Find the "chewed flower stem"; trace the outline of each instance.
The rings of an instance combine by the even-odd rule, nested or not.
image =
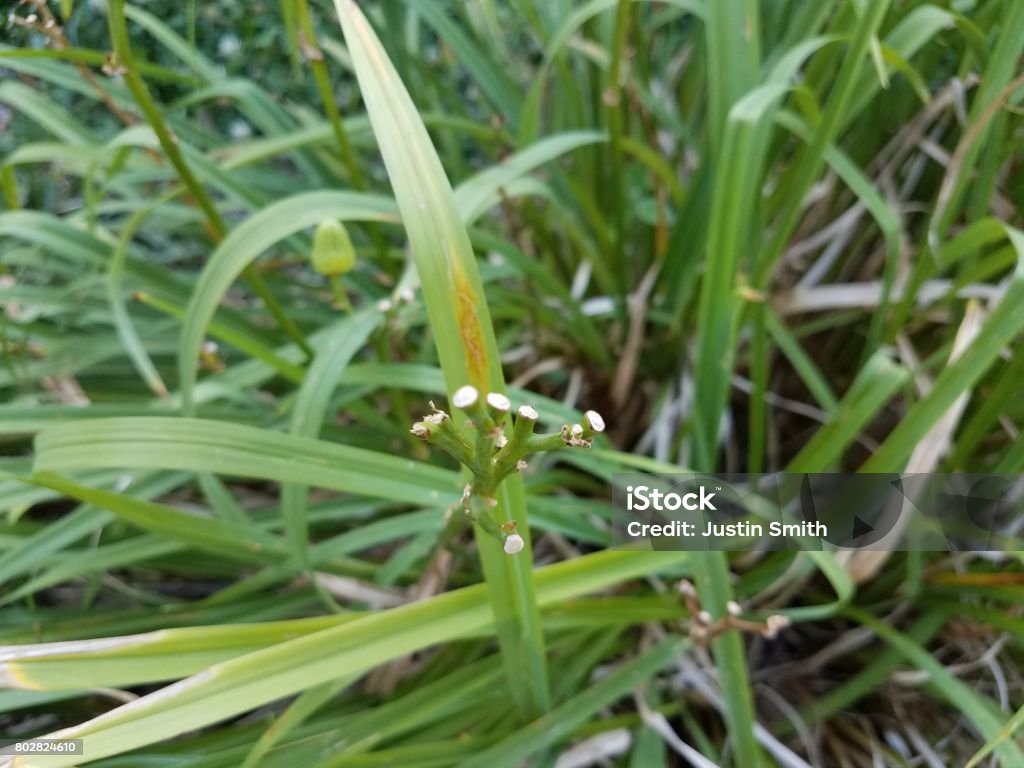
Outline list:
[[[677,589],[687,607],[691,617],[689,632],[691,639],[700,644],[706,645],[720,635],[730,630],[758,634],[769,640],[777,637],[780,631],[790,626],[792,621],[786,616],[781,614],[768,615],[762,622],[743,618],[744,610],[738,603],[731,601],[727,604],[725,615],[715,619],[709,611],[703,609],[696,589],[691,582],[684,580],[677,585]]]
[[[513,555],[525,549],[525,541],[513,523],[499,524],[494,515],[497,488],[508,475],[526,468],[526,457],[535,453],[570,447],[590,447],[595,436],[606,428],[603,419],[594,411],[587,411],[580,423],[563,425],[559,432],[545,435],[534,435],[534,429],[540,417],[533,407],[524,404],[516,411],[509,436],[506,431],[512,407],[511,401],[504,394],[492,392],[482,398],[475,387],[466,385],[455,391],[451,398],[451,407],[463,412],[467,418],[461,430],[454,424],[451,416],[431,403],[432,413],[412,425],[411,434],[442,449],[470,470],[473,479],[466,487],[461,504],[467,518],[501,542],[506,553]],[[471,430],[476,436],[471,440],[464,433]]]

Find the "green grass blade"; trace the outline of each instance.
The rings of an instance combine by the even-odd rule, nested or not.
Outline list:
[[[794,47],[775,65],[767,83],[750,91],[730,108],[718,154],[707,245],[708,266],[701,288],[698,316],[699,332],[694,396],[696,404],[692,438],[695,467],[711,469],[715,464],[718,447],[718,435],[733,368],[736,338],[743,306],[736,287],[737,272],[750,241],[759,186],[750,182],[750,177],[760,178],[768,149],[773,117],[781,100],[789,91],[791,81],[806,58],[831,41],[828,37],[810,38]]]
[[[863,68],[871,42],[888,10],[890,0],[874,0],[861,6],[849,46],[843,58],[812,141],[802,154],[787,187],[783,208],[778,217],[774,234],[759,257],[754,281],[757,286],[774,266],[798,223],[806,195],[820,172],[827,147],[836,138],[858,92],[858,77]]]
[[[1001,353],[1024,329],[1024,233],[1007,226],[1007,236],[1017,252],[1018,262],[1001,298],[968,348],[937,375],[930,391],[912,406],[876,452],[862,466],[863,472],[886,472],[900,469],[921,439],[963,393],[970,392],[975,384],[999,357]]]
[[[999,93],[1016,77],[1020,76],[1019,61],[1024,48],[1024,3],[1011,2],[1005,15],[1002,19],[1002,29],[973,100],[969,117],[969,127],[965,132],[965,137],[974,135],[962,158],[951,188],[942,190],[931,228],[930,239],[937,243],[942,239],[958,216],[966,191],[973,180],[971,171],[975,166],[979,154],[986,145],[985,138],[992,131],[990,110]]]
[[[750,0],[721,0],[707,4],[706,30],[708,65],[708,134],[715,150],[724,135],[728,116],[734,105],[751,90],[757,81],[760,64],[760,31],[758,5]]]
[[[118,245],[111,257],[107,275],[108,294],[114,322],[126,351],[132,360],[139,374],[153,392],[162,397],[168,396],[168,389],[148,354],[135,326],[131,321],[125,303],[122,287],[125,266],[131,241],[148,216],[156,206],[144,208],[132,215],[122,230]]]
[[[930,683],[939,691],[949,704],[965,715],[986,741],[995,741],[994,750],[1004,765],[1024,765],[1024,753],[1014,741],[1001,739],[1007,726],[996,713],[996,704],[953,676],[945,666],[925,649],[902,633],[860,609],[850,609],[849,614],[884,640],[909,661],[928,674]]]
[[[89,145],[95,142],[92,133],[81,123],[51,99],[26,85],[11,78],[0,84],[0,102],[8,105],[35,122],[46,131],[67,144],[76,145]]]
[[[330,399],[345,368],[383,318],[376,307],[362,310],[331,329],[331,333],[324,347],[317,355],[303,381],[296,399],[289,429],[291,434],[306,437],[317,437],[327,414]],[[301,561],[308,565],[308,487],[287,483],[282,489],[281,498],[282,511],[291,544]]]
[[[137,635],[0,647],[0,678],[5,685],[25,690],[64,691],[103,687],[125,687],[185,678],[218,663],[355,620],[359,613],[237,625],[203,626],[164,629]]]
[[[486,585],[475,585],[391,610],[377,613],[206,668],[203,672],[80,725],[49,734],[53,738],[82,738],[90,760],[119,754],[243,712],[344,675],[362,673],[392,659],[492,626],[495,622],[488,600]],[[634,553],[605,551],[537,570],[537,604],[548,605],[687,561],[687,553]],[[79,762],[75,755],[26,759],[19,768],[63,768]],[[20,673],[19,679],[30,688],[30,678]],[[668,646],[674,656],[678,647]]]
[[[459,184],[454,190],[455,204],[464,222],[469,226],[490,207],[501,202],[501,189],[538,167],[578,148],[607,140],[604,134],[592,131],[575,131],[547,137],[505,159],[499,164],[484,170]]]
[[[816,432],[799,453],[788,463],[787,472],[823,472],[839,464],[845,450],[885,405],[904,385],[910,377],[910,371],[892,360],[891,355],[887,350],[880,350],[869,359],[839,404],[834,418]]]
[[[187,41],[183,39],[166,24],[145,10],[134,6],[125,6],[125,16],[151,34],[161,46],[188,67],[193,70],[194,74],[206,82],[213,82],[224,78],[224,72]]]
[[[513,128],[518,124],[521,100],[515,85],[505,71],[482,50],[449,15],[442,4],[425,3],[417,6],[416,11],[426,24],[435,30],[439,37],[451,46],[459,60],[479,85],[481,89],[500,112],[501,119]]]
[[[266,730],[247,755],[241,768],[257,768],[270,750],[291,732],[325,705],[342,690],[354,682],[355,678],[345,677],[308,689],[299,695],[289,706]]]
[[[52,556],[88,536],[95,534],[115,519],[112,514],[85,503],[40,531],[25,537],[21,543],[5,551],[0,556],[0,584],[7,584],[37,567],[40,561]],[[184,478],[177,473],[152,476],[134,480],[131,486],[133,493],[145,498],[155,497],[181,486]],[[26,482],[23,477],[1,473],[0,479],[15,481],[18,485]],[[5,491],[5,496],[12,495]]]
[[[427,502],[450,503],[458,498],[458,478],[453,472],[399,457],[333,443],[205,419],[143,417],[80,421],[45,428],[36,438],[35,471],[63,471],[86,468],[129,468],[174,469],[258,478],[327,488],[414,504]]]
[[[1022,706],[1009,720],[998,735],[987,742],[966,764],[964,768],[975,768],[988,756],[1002,747],[1020,729],[1024,726],[1024,706]]]
[[[573,729],[583,723],[593,714],[610,705],[667,666],[689,646],[688,640],[671,637],[661,641],[639,656],[624,663],[594,685],[554,708],[551,712],[518,730],[511,736],[457,764],[457,768],[485,768],[498,765],[519,765],[532,756],[548,747],[557,745],[566,739]]]
[[[772,339],[792,365],[820,407],[828,414],[834,414],[838,406],[838,402],[828,381],[810,355],[804,350],[799,341],[789,330],[773,311],[767,309],[764,316],[766,328]]]
[[[753,84],[749,64],[742,63],[749,54],[742,46],[757,47],[744,39],[735,26],[742,23],[742,14],[737,3],[715,7],[720,15],[717,32],[711,30],[712,22],[709,14],[709,65],[726,67],[712,86],[718,93],[718,109],[725,109],[728,115],[718,152],[708,240],[709,263],[700,294],[693,441],[693,467],[710,472],[716,465],[720,427],[733,367],[734,351],[741,308],[735,282],[742,253],[747,249],[759,187],[749,179],[760,179],[768,147],[773,115],[802,61],[831,39],[813,37],[792,48],[774,68],[766,84],[748,91]],[[762,755],[753,735],[754,717],[742,637],[729,631],[713,642],[712,648],[721,679],[731,740],[741,765],[760,766]],[[723,553],[711,552],[694,557],[695,582],[703,604],[715,619],[724,616],[732,595],[728,562]],[[748,17],[756,30],[756,13]],[[722,61],[725,57],[734,60],[726,66]]]
[[[276,536],[267,534],[251,525],[213,518],[203,518],[164,504],[137,499],[123,494],[86,487],[50,472],[40,472],[27,481],[113,512],[117,516],[143,529],[160,535],[171,540],[184,542],[196,548],[224,556],[238,558],[246,562],[264,562],[278,560],[286,551],[285,541]]]

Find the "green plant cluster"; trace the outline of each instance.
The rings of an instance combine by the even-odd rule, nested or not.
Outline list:
[[[610,550],[610,486],[618,475],[637,472],[1023,472],[1024,178],[1024,3],[1019,0],[285,0],[275,3],[30,0],[4,5],[0,68],[0,733],[83,738],[86,757],[17,758],[15,766],[287,767],[576,765],[588,754],[615,766],[702,765],[1024,765],[1024,624],[1019,615],[1024,544],[986,553],[690,552]]]

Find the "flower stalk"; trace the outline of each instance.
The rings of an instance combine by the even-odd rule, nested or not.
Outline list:
[[[342,281],[342,276],[352,270],[356,263],[356,254],[350,237],[343,223],[333,218],[326,218],[320,222],[315,232],[311,254],[311,262],[315,271],[326,277],[332,292],[334,306],[346,312],[352,312],[352,307]]]
[[[715,620],[711,613],[703,608],[696,588],[689,580],[681,580],[676,588],[683,598],[691,617],[689,628],[689,636],[695,643],[706,645],[716,638],[731,630],[762,635],[765,639],[774,640],[780,632],[791,625],[790,617],[780,614],[768,615],[762,622],[743,618],[743,608],[734,601],[727,601],[725,615]]]
[[[603,419],[596,411],[587,411],[580,423],[563,425],[558,432],[540,435],[533,434],[540,415],[532,406],[524,405],[517,410],[507,436],[512,403],[504,394],[492,392],[482,398],[475,387],[468,385],[458,388],[451,398],[451,407],[468,417],[464,425],[475,433],[475,440],[468,440],[454,423],[451,415],[431,404],[432,412],[411,426],[412,435],[443,450],[469,469],[473,479],[465,487],[461,503],[465,515],[475,524],[502,543],[505,553],[513,555],[523,550],[525,543],[514,522],[499,523],[492,512],[497,504],[496,495],[498,487],[506,477],[527,467],[526,458],[532,454],[569,447],[589,448],[596,436],[606,428]]]

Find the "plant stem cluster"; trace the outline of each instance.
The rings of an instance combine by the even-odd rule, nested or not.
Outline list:
[[[526,545],[513,522],[498,524],[494,515],[497,488],[507,475],[527,468],[526,458],[533,454],[568,447],[590,447],[595,436],[606,428],[603,419],[596,411],[587,411],[580,423],[563,425],[559,432],[548,434],[533,433],[540,415],[532,406],[520,406],[512,419],[510,399],[502,393],[492,392],[482,398],[475,387],[467,385],[458,389],[451,397],[451,408],[461,411],[468,417],[463,429],[455,424],[451,415],[431,404],[432,413],[412,425],[411,434],[449,453],[470,471],[472,479],[465,487],[461,503],[467,517],[500,540],[508,554],[517,554]],[[511,420],[511,430],[505,433]]]

